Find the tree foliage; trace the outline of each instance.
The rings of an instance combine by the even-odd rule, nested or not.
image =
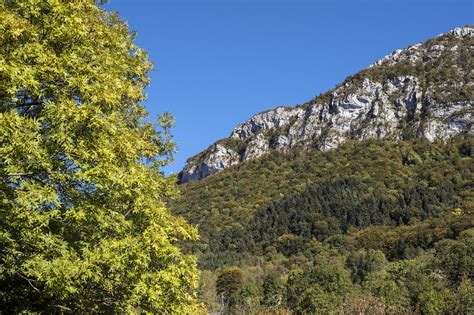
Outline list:
[[[291,310],[295,310],[297,314],[309,313],[314,314],[326,314],[336,309],[342,304],[345,295],[349,293],[351,284],[349,274],[345,268],[337,264],[321,264],[313,268],[302,271],[296,270],[289,274],[287,289],[287,303]]]
[[[228,267],[223,269],[217,278],[216,285],[216,292],[222,303],[228,307],[233,307],[236,302],[237,295],[243,287],[243,275],[241,270],[237,267]]]
[[[155,124],[142,122],[147,113],[139,103],[145,99],[144,88],[149,85],[148,72],[152,67],[145,52],[134,44],[134,36],[116,14],[108,13],[94,1],[20,0],[0,2],[0,216],[0,308],[5,311],[100,311],[135,312],[143,311],[184,313],[197,309],[194,293],[197,283],[196,259],[181,252],[176,245],[177,239],[197,239],[197,232],[183,220],[170,214],[164,200],[176,195],[175,178],[165,178],[158,170],[169,161],[173,147],[169,137],[170,117],[165,115],[161,120],[162,131],[157,131]]]

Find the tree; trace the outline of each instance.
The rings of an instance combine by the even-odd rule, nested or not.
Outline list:
[[[280,281],[276,276],[272,275],[266,276],[262,285],[262,305],[270,308],[272,307],[276,307],[282,304],[283,300],[283,290],[284,288]]]
[[[467,279],[463,279],[456,291],[452,294],[452,298],[447,308],[454,314],[468,314],[474,310],[474,286],[471,280]]]
[[[238,294],[243,287],[243,274],[240,268],[236,267],[227,267],[222,270],[217,279],[216,283],[216,287],[218,298],[221,302],[231,308],[236,303],[238,298]]]
[[[439,282],[440,278],[435,275],[428,267],[431,263],[431,256],[420,256],[415,259],[409,260],[401,260],[396,262],[390,263],[386,270],[388,274],[380,273],[374,273],[364,285],[374,293],[378,295],[382,294],[386,302],[393,305],[407,307],[411,306],[416,313],[427,314],[440,314],[445,312],[446,308],[446,300],[444,290],[440,290],[443,284]],[[378,282],[375,278],[379,278]]]
[[[6,312],[36,311],[57,312],[66,310],[81,311],[189,313],[196,312],[195,291],[199,279],[195,257],[183,254],[175,244],[180,239],[197,239],[197,232],[182,219],[172,216],[166,207],[165,200],[176,195],[175,178],[165,178],[159,169],[170,161],[173,146],[169,136],[170,116],[165,114],[160,121],[162,128],[159,132],[152,123],[144,122],[147,113],[139,103],[145,99],[144,88],[149,85],[148,72],[152,67],[145,52],[133,43],[134,36],[116,14],[108,13],[92,0],[18,0],[0,2],[0,218],[0,309]]]
[[[337,263],[326,261],[330,264],[322,264],[303,271],[297,269],[290,272],[286,288],[287,302],[287,306],[293,310],[298,314],[325,314],[335,312],[341,305],[346,295],[350,292],[352,285],[349,273],[344,267]]]
[[[368,251],[362,250],[357,251],[359,252],[352,252],[348,257],[346,262],[347,266],[351,269],[353,282],[359,283],[363,281],[369,273],[374,272],[382,271],[387,261],[384,254],[379,250],[369,249]]]
[[[453,286],[457,286],[465,278],[474,281],[474,262],[473,258],[474,254],[474,238],[470,237],[466,237],[459,240],[443,240],[436,244],[435,260],[435,264],[439,269],[443,271]]]

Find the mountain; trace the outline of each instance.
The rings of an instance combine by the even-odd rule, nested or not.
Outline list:
[[[201,271],[199,298],[211,314],[471,314],[474,307],[474,177],[472,119],[474,98],[473,27],[468,26],[395,52],[349,78],[332,90],[305,104],[294,107],[279,107],[256,115],[233,130],[229,138],[220,140],[196,156],[189,159],[180,177],[181,196],[169,204],[173,212],[184,217],[199,229],[199,242],[182,244],[183,251],[197,254]]]
[[[347,140],[383,139],[392,140],[404,140],[416,138],[425,138],[432,142],[438,140],[444,141],[462,133],[471,133],[474,95],[474,81],[472,51],[474,44],[474,26],[466,26],[438,36],[427,41],[397,50],[347,79],[335,88],[302,105],[291,107],[279,107],[257,114],[235,128],[229,137],[218,141],[202,152],[188,160],[180,176],[180,182],[185,183],[204,178],[234,165],[252,160],[274,151],[287,152],[295,148],[316,149],[323,151],[336,148]]]

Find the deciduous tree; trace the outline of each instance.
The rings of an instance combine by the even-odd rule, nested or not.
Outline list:
[[[161,120],[163,129],[159,132],[152,123],[144,122],[147,113],[139,103],[145,99],[144,89],[149,83],[148,72],[152,67],[145,52],[134,44],[134,36],[116,14],[108,13],[92,0],[16,0],[0,2],[0,304],[0,309],[6,312],[35,311],[57,312],[66,310],[89,311],[189,313],[196,310],[195,294],[198,278],[196,259],[181,252],[176,245],[178,239],[197,239],[197,232],[183,220],[172,216],[165,206],[165,199],[176,195],[175,178],[165,178],[159,169],[169,161],[173,146],[169,137],[170,117],[166,115]]]

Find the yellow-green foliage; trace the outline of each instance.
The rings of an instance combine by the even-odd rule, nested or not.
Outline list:
[[[7,312],[32,311],[57,312],[67,310],[81,311],[195,313],[199,307],[195,301],[198,274],[195,257],[185,255],[175,246],[178,239],[197,239],[197,232],[183,220],[170,215],[163,200],[176,195],[175,178],[165,178],[158,169],[169,161],[169,155],[173,148],[167,132],[170,120],[167,115],[161,120],[163,131],[157,132],[153,124],[142,122],[147,113],[138,103],[146,98],[143,90],[149,83],[148,72],[152,67],[145,52],[133,44],[133,35],[116,15],[105,11],[92,0],[19,0],[0,2],[0,298],[0,309]]]

